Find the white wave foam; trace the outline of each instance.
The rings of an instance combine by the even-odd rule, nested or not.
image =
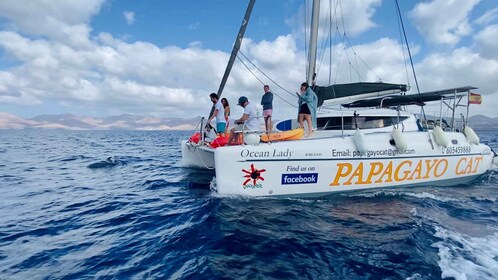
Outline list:
[[[212,177],[214,178],[210,181],[210,185],[209,185],[211,192],[213,192],[217,193],[217,188],[216,177]]]
[[[430,199],[442,202],[459,201],[458,199],[440,196],[438,196],[432,193],[423,192],[421,193],[415,193],[405,192],[407,193],[403,193],[407,196],[409,196],[422,199]]]
[[[464,279],[498,279],[498,228],[493,234],[483,237],[472,237],[445,229],[441,227],[436,227],[436,232],[435,236],[444,239],[431,245],[439,250],[438,254],[440,258],[438,262],[442,272],[441,278],[453,277],[457,280]]]
[[[423,279],[422,275],[418,273],[415,273],[415,274],[409,277],[405,278],[405,280],[416,280]]]
[[[481,202],[489,202],[493,203],[497,202],[497,198],[495,197],[476,197],[472,198],[476,201]]]
[[[382,190],[369,190],[371,191],[355,192],[347,192],[339,194],[340,195],[346,197],[355,197],[372,198],[380,196],[391,196],[393,197],[398,196],[403,193],[398,191]]]
[[[346,196],[350,196],[370,198],[374,197],[383,196],[391,197],[402,196],[408,196],[417,198],[422,199],[430,199],[442,202],[460,201],[460,199],[453,198],[441,196],[432,193],[424,192],[413,192],[404,190],[404,191],[381,190],[375,190],[377,191],[370,192],[350,194],[343,194]]]

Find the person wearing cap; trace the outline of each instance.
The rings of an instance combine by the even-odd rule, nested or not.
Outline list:
[[[240,133],[242,131],[254,130],[258,130],[259,128],[258,113],[257,109],[254,104],[250,103],[247,97],[241,96],[238,100],[238,105],[244,108],[243,116],[233,122],[237,125],[231,129],[230,137],[228,143],[229,146],[234,140],[239,139]]]
[[[266,131],[269,135],[271,133],[272,127],[271,119],[272,115],[272,110],[273,94],[270,90],[269,86],[268,85],[264,85],[264,93],[261,100],[261,104],[263,108],[263,116],[265,121],[265,125]]]
[[[226,121],[224,115],[224,109],[222,104],[219,100],[218,95],[215,93],[210,93],[210,98],[213,103],[215,108],[212,114],[209,118],[207,122],[208,125],[210,123],[212,119],[216,117],[216,129],[217,133],[223,134],[225,132],[226,126]]]

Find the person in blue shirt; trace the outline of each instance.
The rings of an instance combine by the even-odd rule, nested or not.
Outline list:
[[[272,111],[273,107],[272,106],[273,98],[273,94],[270,90],[270,89],[268,85],[264,85],[264,93],[261,100],[261,104],[263,107],[263,115],[265,122],[265,126],[267,134],[271,133],[272,128],[272,124],[271,120],[272,116]]]

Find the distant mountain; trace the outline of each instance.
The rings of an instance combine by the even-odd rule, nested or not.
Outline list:
[[[60,115],[45,115],[39,116],[29,119],[30,120],[36,122],[36,128],[45,127],[50,128],[55,125],[60,128],[72,129],[73,128],[87,130],[93,129],[95,124],[89,123],[81,118],[71,114],[62,114]]]
[[[488,131],[491,130],[498,130],[498,118],[491,118],[486,116],[480,115],[476,115],[469,118],[469,126],[476,130]]]
[[[128,130],[193,130],[197,125],[201,117],[197,117],[185,119],[179,118],[161,118],[128,114],[107,117],[77,116],[70,114],[46,115],[42,115],[27,119],[22,118],[11,114],[0,112],[0,129],[56,129],[79,130],[111,130],[115,129]],[[481,115],[476,115],[469,118],[469,123],[472,128],[478,131],[498,130],[498,118],[492,118]]]
[[[198,123],[201,117],[185,119],[177,118],[159,118],[148,116],[143,116],[127,114],[116,116],[103,117],[103,118],[87,116],[82,117],[69,114],[47,115],[42,115],[27,119],[22,118],[11,114],[0,112],[0,129],[56,129],[79,130],[110,130],[114,129],[129,130],[193,130]]]
[[[0,111],[0,128],[5,129],[20,129],[31,126],[36,124],[36,122],[24,119],[11,114],[5,113],[1,113]]]

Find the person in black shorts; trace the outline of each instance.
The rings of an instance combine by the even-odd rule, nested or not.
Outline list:
[[[299,109],[298,116],[299,126],[304,129],[304,120],[306,120],[308,127],[308,132],[306,135],[307,137],[313,134],[314,128],[316,124],[316,113],[317,97],[316,95],[306,82],[301,84],[300,90],[299,101]]]

